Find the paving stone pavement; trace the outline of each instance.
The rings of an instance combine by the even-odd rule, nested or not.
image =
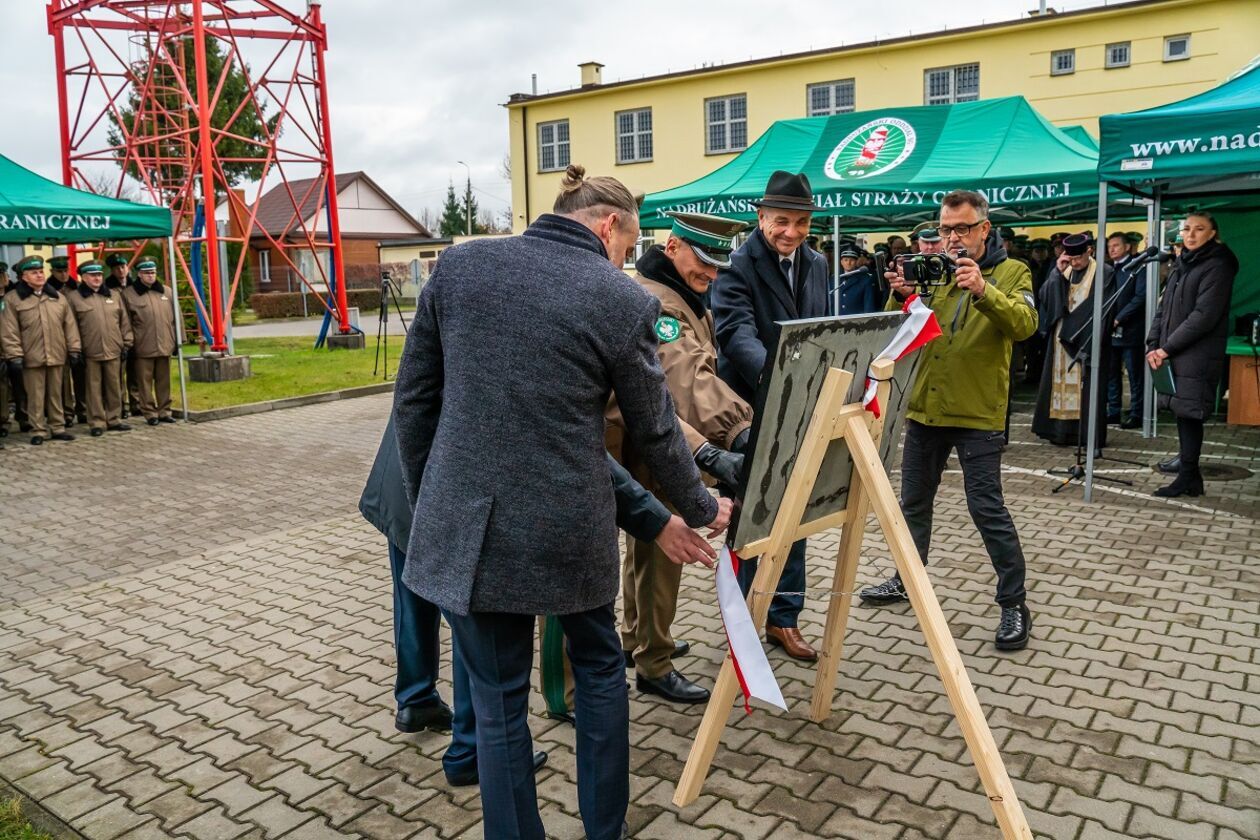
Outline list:
[[[478,793],[446,786],[438,763],[446,741],[438,734],[402,735],[393,730],[390,584],[383,540],[353,512],[390,401],[381,396],[32,449],[12,446],[0,453],[0,580],[0,778],[73,828],[66,835],[95,838],[481,838]],[[1099,490],[1100,503],[1086,506],[1077,487],[1055,496],[1041,469],[1071,457],[1029,439],[1026,416],[1017,414],[1006,479],[1007,496],[1029,556],[1035,642],[1025,651],[1004,656],[993,649],[993,574],[967,513],[957,473],[946,476],[938,508],[930,574],[1035,835],[1046,838],[1260,839],[1260,579],[1253,562],[1260,551],[1260,477],[1209,484],[1210,496],[1179,505],[1142,496],[1161,482],[1152,472],[1133,472],[1135,490]],[[770,654],[791,711],[733,715],[701,799],[681,811],[669,799],[703,709],[671,707],[632,693],[632,836],[639,838],[988,838],[999,834],[910,610],[854,610],[831,719],[818,726],[807,720],[813,669]],[[552,754],[537,783],[545,824],[555,838],[579,838],[572,729],[536,714],[530,721],[537,743]],[[676,628],[696,652],[679,664],[692,677],[711,681],[725,650],[709,574],[688,567]],[[820,636],[838,534],[811,539],[806,636]],[[1213,426],[1208,433],[1210,459],[1256,469],[1260,433]],[[1169,451],[1167,432],[1159,442],[1119,432],[1112,445],[1148,463]],[[878,581],[890,567],[880,539],[872,534],[866,542],[860,582]]]

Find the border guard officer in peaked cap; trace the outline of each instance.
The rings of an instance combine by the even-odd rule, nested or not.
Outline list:
[[[177,328],[171,299],[162,283],[156,278],[156,263],[148,258],[137,263],[137,281],[128,285],[122,293],[130,318],[134,341],[133,349],[134,365],[141,409],[148,424],[154,426],[159,423],[176,423],[171,413],[170,372],[170,358],[177,348]]]
[[[107,430],[120,432],[130,430],[130,426],[121,421],[122,394],[119,388],[118,370],[127,356],[133,341],[130,318],[119,294],[105,285],[103,264],[93,259],[79,267],[80,280],[76,292],[69,294],[68,298],[78,324],[83,347],[84,390],[81,395],[86,402],[90,434],[96,438]]]
[[[141,415],[138,382],[138,375],[135,368],[135,358],[132,354],[120,365],[119,376],[120,387],[123,398],[123,418],[133,415],[137,416]],[[135,279],[128,274],[128,259],[122,253],[111,253],[104,258],[107,271],[105,282],[107,287],[119,293],[118,298],[125,304],[127,299],[121,293],[123,289],[135,283]]]
[[[40,445],[48,438],[69,441],[75,437],[65,431],[62,395],[62,378],[66,364],[76,365],[80,359],[80,337],[74,317],[64,296],[47,285],[43,257],[31,256],[23,259],[14,267],[19,279],[13,290],[4,295],[4,309],[0,313],[0,353],[5,359],[11,375],[20,375],[26,393],[28,421],[32,432],[31,445]]]
[[[660,301],[661,313],[656,322],[659,358],[683,429],[698,466],[732,493],[738,485],[752,414],[751,406],[718,376],[713,318],[703,301],[720,268],[729,267],[734,236],[746,228],[746,223],[706,214],[673,212],[671,229],[666,244],[653,246],[636,263],[636,282]],[[628,537],[622,585],[624,612],[622,641],[627,667],[635,667],[637,689],[680,703],[700,703],[709,699],[709,691],[691,682],[674,667],[671,659],[687,651],[689,644],[675,642],[670,629],[675,615],[682,568],[670,560],[655,542],[644,542]],[[625,438],[623,422],[614,400],[609,407],[608,443],[610,452],[648,489],[660,496],[659,486],[641,457]]]

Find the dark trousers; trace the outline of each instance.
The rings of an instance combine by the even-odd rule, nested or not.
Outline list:
[[[768,613],[767,624],[779,628],[797,628],[798,618],[804,604],[804,595],[787,593],[803,593],[806,589],[806,571],[805,566],[806,540],[800,540],[792,545],[787,560]],[[758,565],[758,558],[747,560],[740,558],[740,566],[737,579],[743,593],[746,598],[751,589]]]
[[[1141,419],[1143,414],[1144,352],[1141,347],[1114,347],[1110,357],[1107,392],[1107,417],[1112,418],[1122,416],[1123,372],[1127,372],[1129,383],[1130,405],[1128,417],[1132,419]]]
[[[1178,417],[1176,419],[1179,441],[1179,453],[1182,471],[1190,470],[1197,471],[1199,467],[1199,463],[1204,436],[1205,422],[1200,420]]]
[[[543,840],[545,836],[538,809],[532,754],[533,748],[527,720],[534,647],[534,616],[475,612],[466,616],[448,615],[470,683],[476,726],[476,740],[485,836],[505,840]],[[628,700],[623,653],[615,625],[614,603],[584,612],[559,616],[575,678],[575,700],[578,802],[587,837],[591,840],[619,839],[628,806],[629,788]]]
[[[397,664],[395,695],[397,707],[434,705],[440,701],[436,685],[440,661],[439,649],[440,611],[435,605],[411,592],[401,581],[406,555],[405,550],[389,541],[389,555],[393,585],[393,601],[394,635]]]
[[[973,521],[980,532],[998,578],[996,601],[1003,607],[1016,606],[1025,600],[1025,561],[1015,525],[1005,505],[1001,483],[1001,447],[1006,442],[1001,432],[948,427],[931,427],[908,419],[903,451],[901,507],[920,556],[925,565],[928,561],[935,498],[950,452],[956,451],[962,468],[966,501]]]

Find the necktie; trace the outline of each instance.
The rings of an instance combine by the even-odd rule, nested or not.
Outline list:
[[[794,285],[792,275],[792,261],[787,258],[782,258],[780,264],[789,284],[789,288],[794,292]]]

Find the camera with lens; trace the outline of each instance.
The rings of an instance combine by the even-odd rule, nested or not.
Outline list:
[[[907,283],[914,286],[916,294],[926,298],[933,293],[934,288],[952,285],[957,267],[957,261],[947,253],[933,254],[903,254],[893,257],[891,270],[899,272]],[[881,277],[888,268],[886,261],[881,254],[876,254],[876,269]],[[958,257],[967,257],[966,250],[958,252]]]

